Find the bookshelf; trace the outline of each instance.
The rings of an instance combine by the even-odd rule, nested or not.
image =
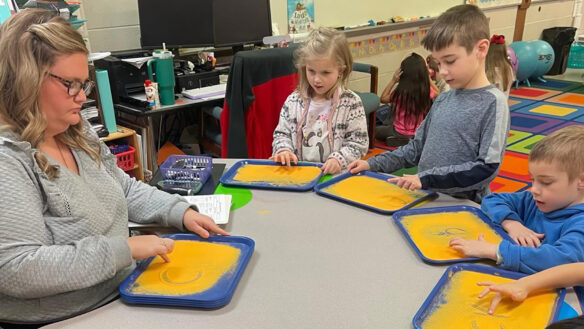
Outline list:
[[[107,144],[109,142],[124,142],[131,146],[136,150],[134,154],[134,165],[132,168],[125,170],[130,176],[134,177],[139,180],[143,181],[144,177],[141,161],[140,152],[140,146],[137,141],[136,132],[129,128],[117,125],[117,131],[111,133],[106,137],[100,139]]]

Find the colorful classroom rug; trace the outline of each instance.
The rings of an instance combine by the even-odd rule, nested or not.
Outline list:
[[[532,87],[521,86],[510,91],[509,104],[511,112],[511,128],[507,140],[507,146],[498,175],[491,183],[490,187],[493,192],[511,192],[529,189],[531,185],[527,165],[528,155],[532,147],[547,134],[567,126],[577,124],[584,124],[584,83],[580,82],[551,79],[544,79],[547,81],[532,81]],[[375,148],[368,151],[367,157],[393,149],[388,147],[382,141],[376,141]],[[397,171],[391,174],[400,176],[404,174],[416,174],[417,167]]]
[[[517,88],[513,88],[510,92],[510,96],[539,101],[555,96],[561,93],[561,91],[529,87],[521,86]]]

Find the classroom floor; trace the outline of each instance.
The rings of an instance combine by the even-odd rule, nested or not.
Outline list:
[[[535,143],[551,132],[569,125],[584,124],[584,70],[568,69],[563,75],[546,77],[546,82],[532,81],[531,86],[521,85],[510,92],[509,103],[511,118],[511,126],[507,141],[507,145],[498,175],[490,184],[491,192],[511,192],[524,190],[530,187],[530,180],[527,168],[527,160],[529,152]],[[382,141],[376,141],[375,148],[369,150],[367,157],[383,152],[389,149]],[[401,169],[392,174],[397,175],[416,173],[417,167],[406,169]]]

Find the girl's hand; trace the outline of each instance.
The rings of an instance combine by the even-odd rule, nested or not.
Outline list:
[[[485,258],[495,260],[497,259],[496,254],[496,244],[491,243],[484,240],[484,234],[480,233],[477,240],[465,239],[457,236],[452,238],[449,243],[450,247],[464,254],[464,256],[470,257],[474,257]]]
[[[525,226],[519,222],[515,220],[511,219],[506,219],[501,222],[501,225],[513,240],[518,244],[522,246],[526,246],[537,247],[541,245],[541,239],[543,239],[546,234],[535,232]]]
[[[281,162],[281,164],[290,167],[292,162],[295,164],[299,161],[296,155],[289,150],[284,150],[278,152],[270,157],[269,160],[272,160],[276,162]]]
[[[140,235],[126,238],[127,243],[130,249],[131,255],[133,259],[141,259],[153,256],[158,255],[166,262],[170,261],[166,253],[172,252],[174,245],[174,240],[167,238],[161,238],[155,235]]]
[[[422,186],[421,182],[417,174],[416,175],[412,175],[404,174],[403,177],[396,177],[388,179],[388,182],[392,183],[396,183],[396,185],[405,189],[413,190],[421,188]]]
[[[401,68],[395,71],[393,76],[392,79],[394,82],[398,82],[401,75],[403,71],[402,72]]]
[[[482,298],[490,292],[495,292],[489,308],[488,311],[489,314],[493,314],[495,309],[503,297],[510,297],[513,301],[520,302],[524,300],[528,295],[529,291],[522,282],[522,280],[515,281],[497,284],[489,281],[480,281],[476,284],[480,286],[485,286],[485,288],[479,293],[478,298]]]
[[[341,170],[341,166],[337,159],[331,157],[325,162],[321,168],[323,172],[323,174],[336,174],[340,172]]]
[[[183,216],[183,224],[185,228],[199,235],[204,238],[208,238],[211,233],[225,235],[229,235],[229,233],[220,228],[209,216],[199,213],[191,208],[188,208],[185,212]]]
[[[370,169],[370,165],[364,160],[355,160],[347,165],[347,170],[351,173],[357,173],[364,170],[368,170]]]

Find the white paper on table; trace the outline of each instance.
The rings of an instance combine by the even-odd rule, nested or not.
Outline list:
[[[198,207],[200,213],[204,214],[212,218],[216,224],[224,224],[228,223],[232,196],[227,194],[214,194],[212,195],[205,195],[185,196],[188,202]]]

